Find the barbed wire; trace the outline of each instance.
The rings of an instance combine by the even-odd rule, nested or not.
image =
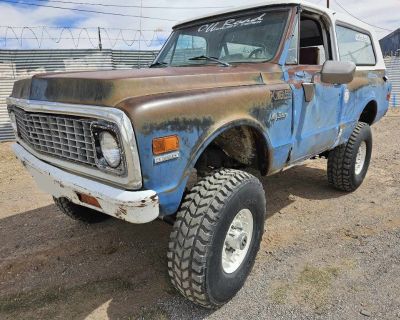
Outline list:
[[[73,5],[96,6],[104,7],[127,8],[132,8],[155,9],[162,9],[179,10],[208,9],[217,9],[230,8],[233,6],[152,6],[132,5],[110,4],[101,3],[83,2],[75,1],[53,0],[36,0],[40,2],[52,3],[73,4]]]
[[[131,47],[138,43],[144,44],[147,48],[161,46],[164,42],[169,33],[161,29],[151,30],[143,30],[123,28],[87,27],[78,28],[76,27],[60,27],[38,26],[34,27],[26,26],[22,27],[8,26],[0,26],[0,47],[7,47],[10,42],[17,43],[18,46],[23,47],[27,44],[23,41],[29,41],[32,47],[32,40],[37,48],[42,48],[47,41],[61,45],[63,41],[71,41],[73,47],[78,48],[85,40],[85,44],[93,48],[98,48],[99,44],[99,34],[103,43],[105,40],[111,50],[119,45]]]
[[[143,43],[145,44],[147,48],[152,47],[156,43],[160,46],[165,42],[165,38],[160,38],[159,34],[161,33],[158,30],[154,30],[152,36],[150,40],[145,38],[144,33],[138,29],[135,33],[133,39],[126,39],[122,30],[119,30],[119,32],[115,38],[111,38],[110,36],[107,28],[100,28],[101,32],[102,30],[106,36],[106,37],[102,39],[107,39],[110,43],[112,49],[116,46],[118,42],[122,42],[125,46],[132,47],[134,43]]]

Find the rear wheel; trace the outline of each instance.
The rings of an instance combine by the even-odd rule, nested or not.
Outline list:
[[[258,179],[245,172],[229,169],[222,169],[207,176],[198,182],[186,196],[178,213],[170,238],[168,256],[168,270],[173,284],[179,292],[190,300],[204,307],[212,308],[217,307],[227,302],[240,290],[252,268],[258,251],[264,228],[265,206],[265,194],[262,186]]]
[[[87,223],[98,223],[110,218],[110,216],[89,208],[75,204],[66,198],[57,198],[53,197],[54,201],[59,210],[70,218]]]
[[[372,136],[369,124],[359,122],[353,132],[347,144],[341,145],[330,151],[328,159],[328,180],[331,185],[340,190],[350,192],[356,190],[362,183],[367,173],[371,157],[372,149]]]

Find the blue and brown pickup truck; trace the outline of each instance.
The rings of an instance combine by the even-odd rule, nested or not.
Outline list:
[[[388,110],[391,88],[377,38],[369,26],[325,8],[299,1],[268,1],[260,5],[234,9],[179,23],[149,69],[41,74],[15,83],[7,105],[17,139],[13,147],[15,153],[42,189],[51,194],[60,211],[73,218],[88,223],[98,222],[111,216],[133,223],[146,223],[158,218],[173,224],[168,249],[168,270],[173,285],[191,301],[208,308],[218,307],[231,299],[243,285],[254,263],[264,229],[268,192],[251,172],[259,171],[261,175],[270,175],[308,159],[318,156],[327,158],[327,182],[339,190],[351,192],[360,186],[366,175],[371,157],[372,141],[370,126],[382,118]]]

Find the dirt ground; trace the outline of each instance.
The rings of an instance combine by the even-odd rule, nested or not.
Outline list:
[[[373,127],[374,143],[373,159],[366,181],[356,192],[349,194],[336,191],[328,186],[326,176],[326,160],[313,160],[279,174],[262,179],[266,192],[269,213],[262,245],[254,268],[245,286],[231,302],[215,312],[198,308],[179,296],[169,283],[166,266],[166,252],[170,226],[160,221],[144,225],[134,225],[114,219],[90,227],[71,220],[58,212],[49,196],[40,192],[30,177],[12,155],[9,142],[0,145],[0,319],[262,319],[400,319],[400,112],[391,111],[386,118]]]

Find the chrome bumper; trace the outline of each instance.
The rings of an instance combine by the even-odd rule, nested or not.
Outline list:
[[[12,147],[17,157],[31,174],[39,187],[44,191],[52,195],[57,198],[64,197],[75,203],[104,213],[111,216],[133,223],[146,223],[156,219],[159,215],[159,201],[156,192],[151,190],[137,191],[128,191],[112,187],[102,183],[79,176],[57,168],[42,161],[35,157],[19,144],[15,143]],[[97,207],[81,202],[77,193],[88,195],[96,198],[101,208]]]

